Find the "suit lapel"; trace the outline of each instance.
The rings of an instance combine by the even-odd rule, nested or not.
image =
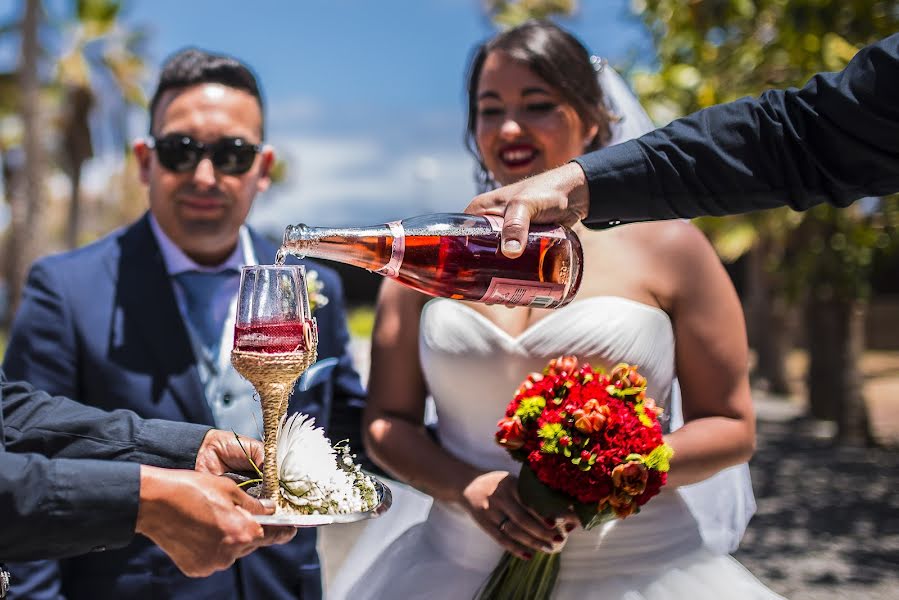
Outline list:
[[[153,372],[153,396],[156,401],[167,387],[181,407],[186,421],[213,425],[213,416],[206,402],[189,336],[176,302],[175,296],[156,240],[146,215],[126,231],[119,240],[120,252],[118,263],[114,267],[117,275],[116,310],[122,313],[117,321],[124,331],[113,335],[124,342],[113,350],[119,362],[132,362],[134,370],[147,371],[146,354],[151,355],[156,368]]]
[[[248,228],[256,260],[260,265],[273,264],[277,248],[265,238],[257,233],[252,228]]]

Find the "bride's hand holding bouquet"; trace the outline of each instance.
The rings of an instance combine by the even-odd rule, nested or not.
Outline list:
[[[525,504],[519,495],[517,476],[505,471],[492,471],[477,475],[463,490],[463,506],[486,533],[508,552],[523,560],[529,560],[538,552],[552,553],[558,551],[563,546],[568,532],[576,527],[577,517],[573,512],[565,511],[556,518],[543,516]]]

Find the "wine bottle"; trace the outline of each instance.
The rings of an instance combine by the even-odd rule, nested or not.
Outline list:
[[[280,263],[287,254],[333,260],[363,268],[391,278],[429,295],[494,304],[555,308],[565,305],[574,298],[581,281],[583,256],[581,245],[576,235],[568,227],[531,225],[523,255],[512,260],[500,252],[500,232],[502,220],[497,217],[450,213],[424,215],[370,227],[336,228],[309,227],[303,224],[287,227],[278,257]]]

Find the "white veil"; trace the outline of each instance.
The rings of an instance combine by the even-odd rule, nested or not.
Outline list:
[[[723,553],[733,552],[738,546],[748,523],[756,509],[748,465],[744,463],[724,470],[699,483],[679,488],[681,495],[699,524],[706,546]],[[594,65],[607,109],[617,120],[612,123],[610,146],[639,137],[656,127],[622,77],[602,58],[594,56],[590,59]],[[676,379],[669,400],[670,421],[669,426],[672,431],[683,425],[680,389]]]
[[[622,77],[609,65],[607,60],[593,55],[590,60],[597,72],[597,78],[602,91],[606,107],[616,120],[612,122],[611,131],[612,136],[608,145],[612,145],[636,138],[655,129],[655,125],[649,117]]]

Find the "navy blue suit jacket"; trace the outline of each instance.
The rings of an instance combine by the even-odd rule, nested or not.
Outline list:
[[[189,338],[157,244],[146,217],[82,249],[41,259],[32,267],[11,335],[3,367],[10,378],[23,379],[44,390],[105,409],[128,408],[145,417],[213,425],[211,412],[206,402]],[[261,549],[237,562],[233,568],[199,580],[183,576],[169,558],[149,540],[139,537],[125,549],[85,555],[61,561],[10,565],[16,598],[125,598],[129,600],[165,598],[293,598],[316,599],[322,595],[315,529],[301,529],[291,544]],[[347,351],[348,337],[340,282],[334,271],[307,261],[307,268],[317,270],[329,302],[315,312],[319,328],[318,367],[311,368],[292,396],[289,412],[300,411],[313,415],[334,440],[349,438],[354,449],[362,450],[359,428],[364,393]],[[276,250],[273,244],[251,232],[255,253],[261,263],[273,263]]]

